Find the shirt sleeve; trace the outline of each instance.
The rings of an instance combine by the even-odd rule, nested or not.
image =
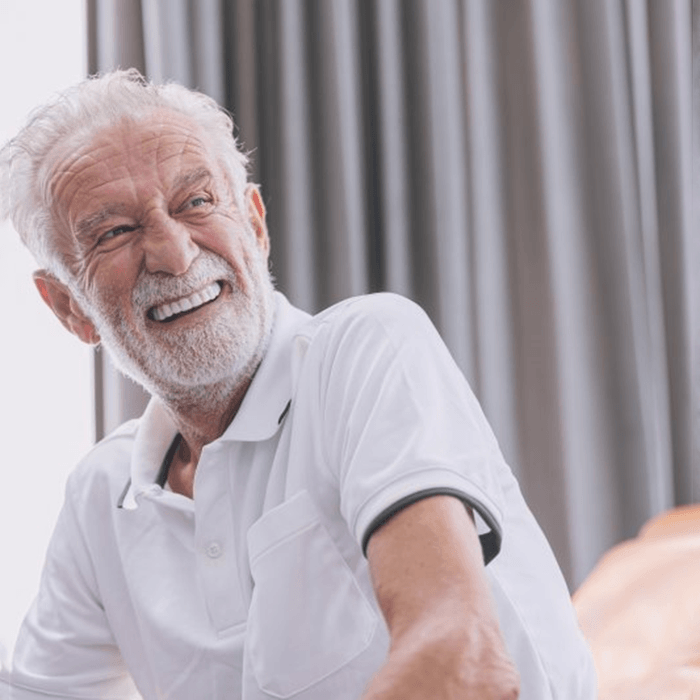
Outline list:
[[[474,509],[485,561],[493,560],[500,548],[503,517],[501,479],[504,470],[510,474],[494,436],[469,385],[425,313],[415,304],[394,294],[380,294],[356,299],[340,320],[329,320],[321,382],[321,397],[328,464],[340,486],[341,511],[358,541],[364,548],[373,531],[401,508],[423,497],[443,493],[454,495]]]
[[[10,677],[10,700],[44,700],[48,696],[58,698],[116,700],[140,700],[113,638],[99,596],[94,574],[83,536],[78,525],[71,496],[70,479],[66,500],[58,519],[48,550],[38,594],[20,630],[15,649]]]

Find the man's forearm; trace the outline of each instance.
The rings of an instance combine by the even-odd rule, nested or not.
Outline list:
[[[390,631],[391,647],[386,662],[367,687],[363,700],[512,700],[518,697],[519,681],[518,673],[506,650],[484,569],[481,549],[474,524],[461,502],[449,496],[439,496],[420,501],[400,512],[373,535],[369,544],[368,553],[376,595]]]
[[[392,646],[386,662],[367,687],[361,700],[477,700],[514,700],[518,698],[519,676],[504,647],[499,630],[483,615],[477,615],[465,622],[460,616],[445,620],[441,624],[436,617],[430,625],[417,626]]]

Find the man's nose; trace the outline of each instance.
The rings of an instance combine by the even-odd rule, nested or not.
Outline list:
[[[145,256],[145,266],[149,273],[162,272],[177,276],[185,273],[200,252],[198,245],[194,242],[186,225],[173,219],[166,214],[151,222],[144,238]]]

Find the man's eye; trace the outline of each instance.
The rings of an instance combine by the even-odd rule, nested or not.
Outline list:
[[[130,226],[122,225],[124,226],[119,226],[112,229],[103,234],[99,239],[99,242],[106,242],[118,236],[123,234],[134,230],[134,228]]]
[[[209,199],[203,196],[198,196],[189,200],[188,205],[191,208],[200,207],[208,203]]]

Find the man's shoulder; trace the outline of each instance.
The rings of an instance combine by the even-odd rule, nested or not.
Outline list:
[[[419,327],[433,327],[424,309],[408,298],[392,292],[379,292],[347,298],[318,313],[299,329],[298,335],[305,336],[310,339],[320,333],[341,333],[354,329],[367,331],[373,328],[379,328],[392,333],[401,333],[407,330],[414,330]]]
[[[342,385],[355,383],[352,377],[366,376],[369,367],[390,366],[409,372],[421,371],[423,363],[430,362],[442,367],[453,364],[442,340],[427,314],[419,305],[407,298],[393,293],[383,292],[349,298],[336,304],[317,314],[296,329],[291,358],[295,386],[314,387],[318,381],[324,384],[336,377]]]

